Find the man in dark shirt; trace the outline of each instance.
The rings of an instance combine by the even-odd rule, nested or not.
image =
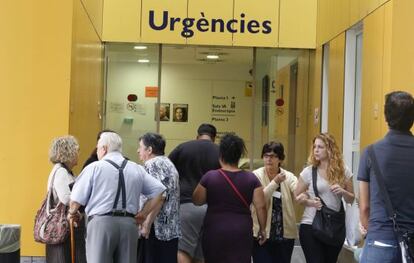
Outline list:
[[[380,170],[383,174],[385,186],[397,216],[396,221],[402,231],[414,230],[414,137],[410,130],[413,124],[414,116],[414,104],[412,95],[406,92],[397,91],[387,94],[384,111],[386,120],[389,127],[389,131],[384,138],[374,144],[374,149]],[[393,224],[386,210],[383,194],[378,186],[377,177],[373,170],[369,156],[366,149],[361,157],[358,175],[360,194],[360,217],[362,228],[367,229],[367,237],[360,262],[370,262],[393,263],[401,262],[401,253],[398,246],[398,242],[393,229]]]
[[[203,262],[203,257],[201,243],[201,231],[204,218],[207,209],[206,205],[202,206],[195,206],[192,202],[192,195],[194,190],[201,178],[207,171],[220,168],[219,159],[219,151],[218,147],[214,142],[216,135],[216,128],[210,124],[201,124],[198,130],[197,140],[188,141],[177,146],[171,153],[169,157],[176,167],[179,173],[180,191],[180,213],[182,236],[179,241],[178,250],[178,263]]]

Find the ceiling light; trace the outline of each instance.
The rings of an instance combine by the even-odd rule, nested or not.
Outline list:
[[[137,50],[143,50],[147,49],[147,46],[134,46],[134,49]]]
[[[206,58],[208,59],[215,60],[219,59],[219,56],[217,55],[207,55]]]
[[[138,63],[148,63],[151,61],[148,59],[138,59]]]

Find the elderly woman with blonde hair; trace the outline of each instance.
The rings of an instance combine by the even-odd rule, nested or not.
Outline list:
[[[68,135],[66,136],[58,137],[53,140],[49,152],[49,159],[54,165],[50,173],[48,180],[47,189],[52,189],[53,199],[53,206],[56,206],[60,202],[67,206],[70,200],[71,188],[75,180],[72,169],[78,162],[79,145],[75,137]],[[64,243],[55,245],[46,245],[46,262],[50,263],[54,262],[59,263],[71,262],[70,251],[70,241],[68,238]],[[76,262],[86,262],[84,242],[78,242],[77,247],[77,258]],[[76,233],[80,241],[84,239],[84,227],[79,226]]]

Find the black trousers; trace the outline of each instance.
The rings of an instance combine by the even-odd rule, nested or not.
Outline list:
[[[294,246],[294,239],[287,239],[283,241],[272,241],[268,240],[261,246],[256,239],[254,242],[253,253],[253,263],[290,263],[293,250]]]
[[[138,241],[138,252],[137,254],[138,258],[137,263],[177,263],[178,241],[178,237],[171,240],[167,241],[158,240],[155,235],[154,225],[151,228],[150,234],[148,239],[141,237]]]
[[[307,263],[336,263],[339,254],[343,246],[333,246],[327,245],[314,238],[312,231],[312,226],[305,224],[301,224],[299,233],[300,241]]]

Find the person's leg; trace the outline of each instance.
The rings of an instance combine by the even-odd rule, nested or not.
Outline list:
[[[119,232],[116,223],[113,219],[113,217],[107,216],[95,216],[92,220],[88,222],[87,228],[86,249],[86,255],[88,263],[112,263],[113,259],[113,255],[116,248],[119,237]]]
[[[294,239],[287,239],[280,242],[272,242],[271,248],[272,260],[271,262],[285,263],[289,263],[291,262],[291,258],[294,246]]]
[[[118,245],[115,254],[114,259],[114,263],[127,263],[136,262],[137,257],[138,235],[138,228],[136,224],[135,219],[130,217],[115,217],[119,227],[120,235],[119,233]]]
[[[401,254],[399,246],[397,240],[366,240],[362,253],[360,263],[375,263],[379,262],[384,263],[397,263],[401,262]]]
[[[154,263],[177,263],[178,238],[177,238],[167,241],[155,240],[154,243],[155,243],[154,248]]]
[[[259,244],[257,240],[254,240],[253,248],[253,252],[252,256],[253,260],[253,263],[272,263],[271,251],[272,245],[273,242],[268,240],[262,245]]]
[[[303,224],[301,224],[299,234],[301,246],[303,250],[306,260],[307,263],[325,263],[324,261],[323,252],[322,248],[323,246],[319,241],[314,238],[313,239],[312,227],[311,225]]]
[[[179,240],[178,245],[178,251],[177,255],[179,263],[191,263],[194,258],[198,260],[203,260],[203,257],[201,247],[201,240],[200,236],[202,231],[202,227],[207,206],[196,206],[191,203],[180,204],[180,218],[181,224],[182,236]]]
[[[188,254],[186,252],[182,251],[179,250],[177,253],[177,257],[178,263],[192,263],[192,257]]]
[[[324,250],[323,248],[325,259],[324,263],[336,263],[340,252],[343,246],[334,246],[324,245]]]

